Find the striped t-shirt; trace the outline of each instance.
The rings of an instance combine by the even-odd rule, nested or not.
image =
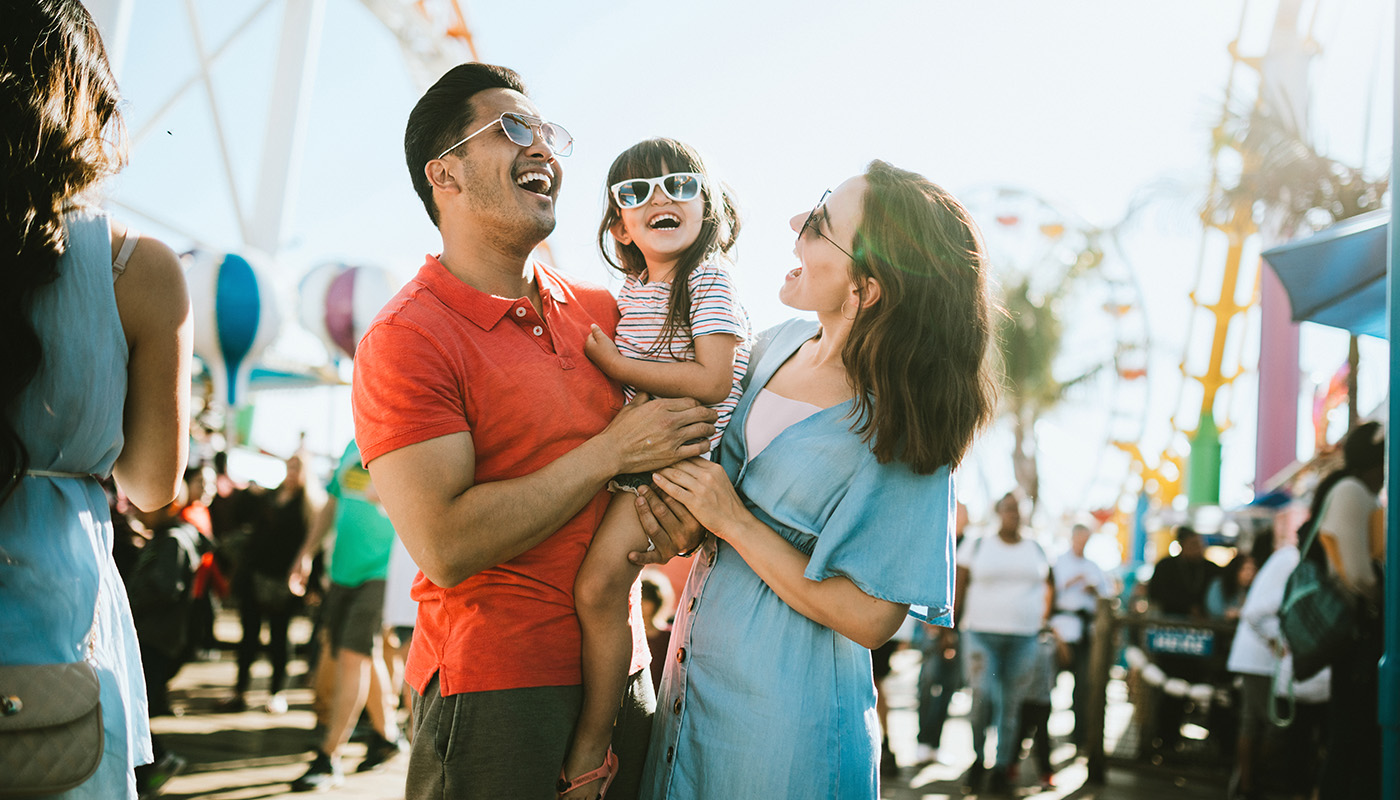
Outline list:
[[[695,360],[694,337],[713,334],[732,334],[738,339],[735,353],[731,391],[721,403],[711,406],[718,414],[715,433],[710,442],[715,447],[741,395],[740,382],[748,367],[752,335],[747,314],[738,300],[731,277],[721,264],[726,263],[716,259],[702,263],[693,270],[688,281],[691,300],[691,323],[680,328],[666,347],[655,347],[665,323],[671,283],[659,281],[645,283],[637,276],[628,276],[617,301],[621,316],[616,329],[615,342],[621,354],[629,358],[658,362]],[[629,402],[635,394],[633,387],[625,386],[626,398]]]

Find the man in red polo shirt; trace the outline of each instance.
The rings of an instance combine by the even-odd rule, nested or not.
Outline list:
[[[404,147],[415,188],[443,238],[442,250],[385,306],[357,348],[353,396],[357,440],[387,512],[421,571],[412,589],[420,613],[405,675],[416,692],[407,798],[552,798],[581,700],[580,634],[572,598],[573,579],[608,502],[604,485],[614,474],[653,470],[706,450],[716,414],[690,399],[660,399],[623,406],[620,390],[582,352],[591,324],[612,334],[619,314],[607,290],[570,280],[529,258],[552,229],[562,171],[556,156],[568,154],[572,143],[565,130],[541,118],[517,75],[508,69],[473,63],[452,68],[422,97],[409,116]],[[622,767],[609,797],[634,797],[644,759],[654,698],[647,672],[649,652],[635,601],[633,674],[614,743]],[[653,495],[649,500],[666,528],[647,523],[662,557],[699,544],[700,528]]]

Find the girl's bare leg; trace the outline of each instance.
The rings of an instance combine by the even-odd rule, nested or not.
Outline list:
[[[647,550],[648,540],[637,517],[632,493],[619,492],[613,497],[578,573],[575,585],[575,603],[582,635],[583,701],[580,715],[563,769],[565,777],[573,778],[593,770],[604,763],[627,682],[632,650],[632,634],[629,622],[629,593],[641,570],[627,559],[628,552]],[[602,783],[595,781],[565,796],[570,799],[596,797]]]

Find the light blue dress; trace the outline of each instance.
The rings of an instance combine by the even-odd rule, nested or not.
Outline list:
[[[796,612],[778,597],[728,544],[712,537],[698,554],[679,604],[660,690],[641,796],[652,798],[794,798],[878,798],[879,727],[869,650]],[[843,575],[872,597],[924,607],[910,612],[945,625],[951,620],[954,491],[948,468],[920,477],[899,463],[878,464],[872,452],[851,429],[850,402],[820,411],[786,429],[750,461],[744,431],[753,399],[786,359],[817,332],[817,323],[797,320],[770,330],[762,358],[756,358],[747,389],[721,445],[718,457],[750,511],[810,557],[804,577],[816,581]]]
[[[100,678],[105,741],[103,759],[96,775],[60,797],[111,800],[136,796],[131,767],[151,760],[146,698],[137,642],[124,586],[112,559],[113,531],[106,497],[96,478],[25,476],[0,508],[0,664],[70,663],[87,658],[87,637],[96,617],[94,662]],[[69,247],[58,263],[59,278],[37,292],[32,317],[45,349],[39,372],[20,397],[14,420],[30,456],[30,470],[108,475],[123,445],[122,421],[127,385],[128,351],[115,302],[108,222],[104,215],[72,213],[65,218]]]

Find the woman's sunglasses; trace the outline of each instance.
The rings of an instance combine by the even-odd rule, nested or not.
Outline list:
[[[564,157],[571,155],[573,143],[571,135],[561,126],[555,123],[545,121],[540,118],[507,111],[496,119],[447,148],[436,158],[441,159],[453,150],[480,134],[499,124],[510,141],[522,147],[528,147],[533,143],[536,129],[540,131],[541,139],[554,155]]]
[[[619,208],[633,208],[643,205],[650,199],[653,189],[659,186],[664,194],[674,201],[681,202],[694,199],[700,195],[703,177],[698,173],[679,172],[664,175],[657,178],[639,178],[622,181],[612,185],[609,189]]]
[[[854,262],[856,258],[852,253],[820,231],[822,217],[826,214],[825,201],[832,191],[829,189],[824,192],[819,201],[809,214],[798,233],[799,240],[809,231],[830,243]]]

